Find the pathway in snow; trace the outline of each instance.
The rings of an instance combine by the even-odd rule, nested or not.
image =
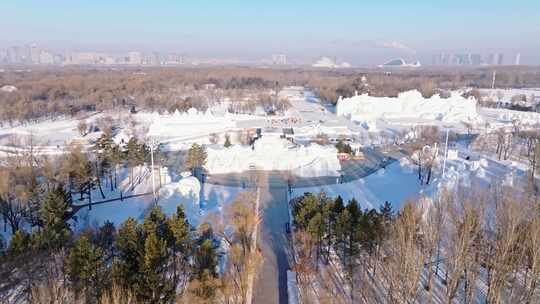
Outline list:
[[[262,221],[260,228],[260,234],[258,244],[261,250],[263,258],[262,268],[258,271],[254,291],[253,303],[262,304],[288,303],[287,288],[287,272],[290,268],[289,261],[289,243],[285,229],[285,225],[289,220],[287,193],[285,188],[279,189],[270,189],[265,181],[264,186],[260,188],[260,198]]]

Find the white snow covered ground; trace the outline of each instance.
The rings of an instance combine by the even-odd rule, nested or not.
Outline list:
[[[510,186],[516,184],[520,176],[525,174],[523,166],[509,161],[497,161],[461,148],[457,160],[447,160],[445,178],[442,178],[442,161],[434,169],[433,179],[429,185],[419,185],[417,168],[404,158],[391,164],[384,169],[380,169],[375,173],[364,178],[347,183],[321,186],[294,188],[292,197],[299,196],[306,192],[318,193],[325,192],[328,197],[336,197],[340,195],[345,202],[353,198],[357,200],[360,206],[365,209],[378,208],[386,201],[390,202],[395,210],[399,210],[404,202],[417,199],[423,196],[433,198],[442,186],[453,190],[458,184],[466,189],[474,189],[478,187],[485,187],[499,183]]]
[[[76,118],[61,118],[54,120],[46,120],[35,123],[20,124],[15,126],[6,126],[0,127],[0,145],[3,146],[22,143],[28,145],[31,137],[35,146],[39,145],[40,150],[51,152],[57,151],[59,145],[61,149],[70,141],[83,139],[76,128],[79,122]],[[95,132],[88,135],[84,139],[87,140],[99,137],[100,132]],[[90,125],[94,119],[87,119]]]
[[[399,162],[395,162],[383,169],[380,169],[375,173],[364,178],[347,183],[321,186],[294,188],[292,197],[299,196],[306,192],[318,193],[323,192],[329,197],[336,197],[340,195],[345,203],[353,198],[355,198],[363,209],[368,209],[377,208],[386,201],[390,202],[397,210],[405,200],[416,198],[425,191],[419,184],[416,172],[410,168],[402,166]]]
[[[175,212],[178,205],[183,205],[189,221],[192,225],[197,226],[208,214],[221,211],[223,206],[233,201],[237,195],[243,190],[240,188],[212,185],[208,184],[201,185],[195,177],[189,176],[181,178],[177,181],[167,183],[160,189],[159,194],[158,204],[165,214],[169,215]],[[76,229],[80,229],[85,227],[102,225],[106,220],[114,223],[117,227],[129,217],[142,221],[146,213],[154,204],[152,195],[126,199],[92,206],[91,211],[87,208],[80,210],[77,214],[78,219],[76,225]],[[140,193],[151,192],[151,179],[148,174],[142,183],[136,187],[130,194],[136,194]],[[112,194],[108,193],[106,198],[113,198],[120,196],[116,193]]]
[[[219,146],[209,146],[207,150],[208,154],[207,162],[205,166],[210,174],[238,173],[255,169],[260,170],[275,170],[292,171],[295,175],[305,177],[328,176],[338,176],[341,166],[338,160],[336,147],[330,146],[322,146],[315,144],[304,146],[297,146],[292,144],[288,141],[274,136],[264,136],[255,142],[253,147],[236,145],[226,148]]]

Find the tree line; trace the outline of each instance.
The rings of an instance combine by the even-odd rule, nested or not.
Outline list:
[[[0,270],[4,278],[0,284],[0,299],[18,302],[41,303],[246,303],[249,274],[253,274],[260,263],[260,258],[251,241],[257,219],[254,211],[253,194],[241,194],[223,210],[228,215],[225,220],[210,219],[197,227],[191,225],[181,205],[169,217],[158,207],[153,207],[148,210],[142,223],[131,217],[117,227],[107,220],[99,227],[88,227],[80,232],[73,231],[70,223],[66,217],[71,205],[68,193],[61,187],[56,187],[46,193],[44,202],[39,215],[44,225],[39,229],[29,232],[24,229],[16,230],[8,246],[0,254]],[[220,258],[226,254],[228,259]]]
[[[344,204],[342,197],[330,198],[323,193],[317,194],[307,193],[293,201],[295,251],[297,263],[295,269],[299,275],[299,282],[303,295],[307,299],[314,296],[311,286],[319,286],[316,298],[340,303],[416,303],[420,302],[455,303],[535,303],[540,300],[540,206],[538,197],[529,190],[526,195],[509,187],[498,185],[491,189],[470,191],[470,189],[443,190],[433,199],[424,198],[407,202],[396,213],[387,201],[378,209],[361,210],[355,198]]]
[[[58,186],[65,188],[71,200],[86,200],[91,202],[93,190],[98,189],[99,196],[93,200],[106,199],[105,190],[114,191],[123,191],[127,189],[118,189],[118,176],[123,168],[127,168],[129,180],[129,189],[133,189],[140,180],[139,176],[140,172],[136,173],[136,169],[149,162],[149,147],[132,136],[126,144],[117,144],[113,141],[111,132],[104,132],[89,151],[84,151],[82,147],[78,145],[69,146],[61,157],[43,155],[38,157],[33,149],[32,143],[27,151],[17,153],[7,156],[0,168],[0,213],[4,222],[4,231],[9,227],[12,233],[20,229],[22,224],[26,223],[31,227],[39,228],[44,226],[39,216],[39,211],[45,199],[44,193]],[[156,149],[156,159],[159,159],[160,151]]]
[[[203,111],[213,104],[231,100],[230,110],[234,112],[249,112],[259,105],[269,113],[282,111],[289,106],[288,102],[278,99],[274,93],[284,86],[299,85],[310,87],[324,100],[335,103],[339,96],[349,97],[357,93],[367,93],[373,96],[394,96],[406,90],[419,89],[426,98],[437,93],[447,95],[444,90],[466,87],[491,87],[491,70],[486,68],[476,69],[424,69],[416,71],[395,71],[389,74],[379,70],[330,71],[289,69],[284,70],[249,68],[206,68],[188,68],[102,69],[71,68],[36,70],[29,72],[13,72],[8,70],[0,75],[0,84],[10,84],[19,88],[15,93],[0,92],[0,120],[8,123],[33,121],[44,118],[55,118],[61,115],[71,116],[87,112],[133,107],[155,111],[184,111],[192,107]],[[506,67],[497,70],[497,87],[535,87],[540,80],[535,68],[517,67]]]

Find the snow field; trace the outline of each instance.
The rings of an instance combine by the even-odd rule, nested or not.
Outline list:
[[[159,199],[157,203],[165,214],[170,215],[175,213],[178,205],[183,206],[189,221],[194,226],[200,224],[208,214],[221,211],[223,206],[233,201],[241,190],[240,188],[221,186],[206,184],[202,185],[195,177],[186,175],[177,180],[164,184],[158,192]],[[93,206],[91,210],[84,208],[77,213],[78,218],[75,227],[76,231],[89,226],[98,226],[108,221],[112,222],[117,227],[130,216],[141,222],[148,211],[154,204],[152,194],[138,197],[115,201]],[[124,196],[131,194],[147,193],[152,191],[151,175],[148,169],[142,167],[138,170],[146,170],[148,174],[143,174],[144,178],[141,183],[136,186],[132,192],[125,192]],[[127,175],[120,183],[122,189],[130,188],[128,178]],[[119,197],[118,193],[106,193],[107,199]],[[92,196],[97,199],[97,193]]]
[[[456,160],[448,160],[444,179],[442,175],[442,158],[436,161],[437,165],[433,168],[434,172],[432,180],[429,185],[419,185],[417,167],[406,158],[402,158],[375,173],[364,178],[347,183],[308,187],[294,188],[292,197],[300,196],[307,192],[317,193],[324,192],[329,197],[334,198],[340,195],[345,203],[355,197],[362,209],[378,208],[386,201],[392,204],[395,210],[399,210],[405,201],[421,199],[420,203],[425,206],[429,206],[431,200],[444,188],[450,190],[456,190],[458,186],[473,190],[477,187],[487,187],[498,181],[507,186],[512,186],[516,184],[519,178],[525,174],[521,167],[504,161],[498,161],[476,155],[464,149]],[[467,156],[471,156],[471,160],[466,160]]]

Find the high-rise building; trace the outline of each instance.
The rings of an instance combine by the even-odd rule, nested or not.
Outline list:
[[[477,66],[475,65],[480,65],[484,62],[482,62],[482,58],[480,54],[470,54],[470,58],[471,64]]]
[[[498,65],[502,65],[504,62],[504,55],[501,53],[497,53],[497,57],[496,57],[497,59],[496,64]]]
[[[54,56],[50,53],[46,51],[41,51],[39,55],[39,64],[50,65],[54,64]]]
[[[141,53],[136,51],[133,51],[128,53],[128,58],[127,63],[130,64],[134,65],[138,65],[142,64],[142,57]]]
[[[86,65],[92,65],[98,63],[97,60],[98,57],[96,53],[90,52],[70,52],[65,55],[67,56],[66,57],[65,64]]]
[[[1,50],[0,48],[0,63],[6,63],[7,53],[5,50]]]
[[[21,64],[26,63],[27,59],[28,59],[25,51],[23,47],[18,46],[14,46],[7,49],[7,62],[11,64]]]
[[[501,53],[490,53],[487,58],[486,63],[490,65],[502,65],[504,61],[503,60],[503,54]]]
[[[287,58],[285,54],[273,54],[272,57],[272,61],[274,65],[286,65],[287,63]]]
[[[488,64],[495,65],[501,65],[503,62],[503,54],[499,53],[492,53],[494,54],[490,54],[488,58],[489,58],[488,63]]]
[[[160,65],[160,58],[159,53],[155,52],[151,53],[144,56],[143,63],[145,65],[150,65],[154,66],[156,65]]]
[[[182,65],[186,63],[186,60],[184,55],[182,55],[175,53],[171,53],[166,55],[164,61],[163,59],[163,64],[168,65],[178,65],[182,64]]]
[[[41,50],[37,47],[38,46],[34,44],[29,47],[30,61],[29,63],[34,64],[40,64],[40,56]]]
[[[517,53],[515,59],[514,64],[516,65],[520,65],[520,61],[521,55],[520,53]]]

